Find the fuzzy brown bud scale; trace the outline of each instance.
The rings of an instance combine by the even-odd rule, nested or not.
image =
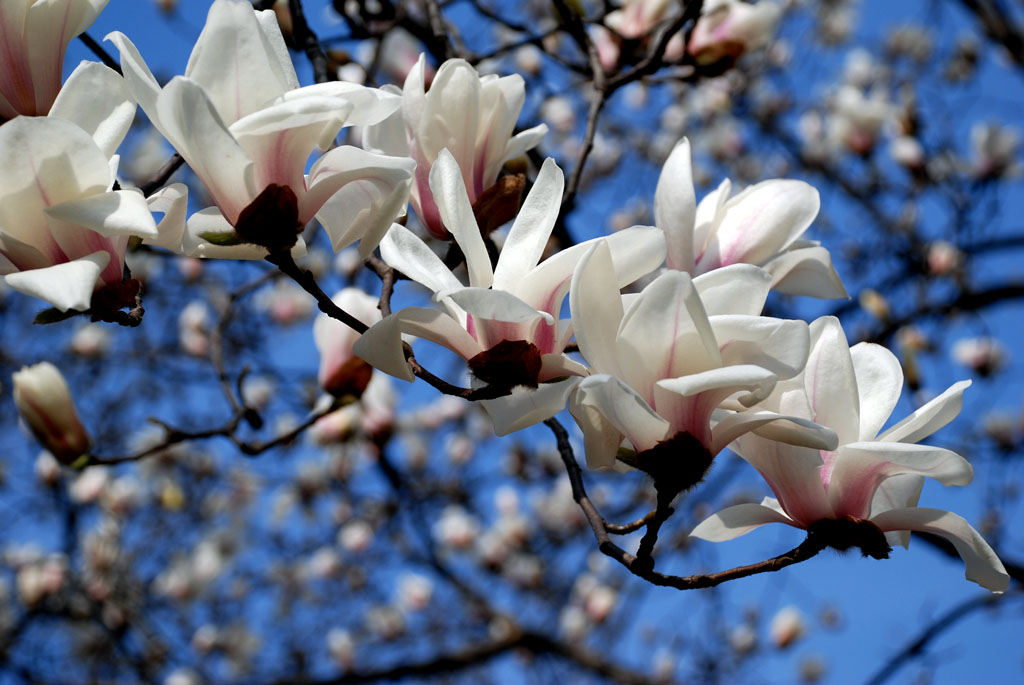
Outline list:
[[[489,349],[476,355],[468,360],[469,369],[476,378],[490,385],[505,388],[524,386],[531,388],[538,388],[541,365],[541,353],[535,345],[523,340],[504,340]]]
[[[808,534],[810,538],[818,538],[823,545],[841,551],[856,548],[860,550],[863,556],[869,556],[876,559],[887,559],[892,550],[881,529],[869,520],[848,516],[837,519],[822,519],[808,526]]]
[[[298,199],[291,187],[271,183],[247,206],[242,210],[235,224],[235,230],[240,239],[246,242],[262,246],[272,252],[291,249],[296,243],[302,227],[298,219]]]
[[[688,432],[683,431],[636,455],[636,463],[638,467],[652,477],[660,496],[663,492],[670,498],[693,487],[703,479],[713,461],[713,455],[698,439]]]

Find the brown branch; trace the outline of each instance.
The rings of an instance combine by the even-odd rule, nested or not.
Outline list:
[[[983,30],[988,37],[1005,48],[1010,58],[1020,67],[1024,67],[1024,31],[1019,27],[1014,25],[1011,19],[999,3],[992,0],[959,0],[965,8],[976,16]]]
[[[122,75],[123,75],[121,67],[115,59],[109,54],[105,48],[87,33],[83,32],[78,36],[80,41],[84,44],[102,61],[104,65]]]
[[[317,84],[337,79],[330,72],[328,59],[316,35],[309,26],[305,16],[301,0],[289,0],[289,7],[292,20],[292,37],[294,45],[305,53],[311,64],[314,74],[314,79]]]
[[[434,40],[439,47],[443,49],[445,59],[450,59],[458,56],[448,34],[437,0],[426,0],[425,5],[431,32]]]
[[[154,176],[154,177],[140,186],[140,189],[144,196],[148,197],[163,186],[170,178],[184,163],[183,157],[179,154],[175,153]]]
[[[778,571],[788,566],[808,560],[830,545],[824,535],[809,532],[807,539],[797,547],[783,554],[764,561],[711,574],[700,574],[682,577],[664,574],[653,570],[649,561],[629,553],[611,541],[607,523],[587,494],[583,483],[582,470],[576,460],[566,430],[555,418],[544,421],[555,435],[559,452],[567,471],[574,499],[581,508],[594,534],[601,552],[619,563],[635,575],[655,585],[685,590],[714,587],[725,582],[762,573]]]

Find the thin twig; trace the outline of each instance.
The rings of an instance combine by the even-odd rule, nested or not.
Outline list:
[[[291,15],[293,28],[292,32],[293,40],[296,46],[304,51],[311,64],[314,74],[315,83],[325,83],[334,79],[330,71],[328,59],[316,35],[309,26],[304,13],[301,0],[289,0],[289,7]]]

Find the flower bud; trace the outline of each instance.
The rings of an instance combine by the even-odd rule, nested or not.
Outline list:
[[[58,369],[48,361],[24,368],[13,374],[13,397],[19,412],[37,439],[62,464],[69,465],[90,450],[91,441],[76,412],[67,383]]]

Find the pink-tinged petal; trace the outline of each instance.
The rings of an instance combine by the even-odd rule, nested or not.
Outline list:
[[[479,113],[474,151],[473,176],[466,182],[472,184],[472,194],[477,196],[495,181],[505,158],[506,149],[520,111],[525,101],[525,85],[521,76],[516,74],[499,78],[487,76],[480,78]]]
[[[421,53],[413,66],[409,71],[403,85],[402,115],[404,120],[414,127],[423,117],[423,112],[425,105],[426,92],[425,79],[425,55]],[[416,139],[418,131],[412,129],[409,133],[411,139]]]
[[[11,119],[21,114],[33,115],[37,114],[34,89],[25,32],[26,24],[26,17],[29,6],[26,2],[0,2],[0,119]]]
[[[912,474],[901,474],[889,478],[880,484],[873,497],[870,510],[872,517],[886,511],[917,506],[925,480],[923,476]],[[886,538],[890,545],[897,545],[907,548],[910,540],[910,530],[890,531],[885,533]]]
[[[663,273],[645,288],[623,317],[616,336],[622,377],[643,393],[648,393],[657,379],[673,378],[721,366],[718,344],[700,299],[689,275],[684,272],[668,270]]]
[[[377,155],[351,146],[342,146],[331,150],[314,164],[307,180],[308,191],[300,203],[300,221],[315,209],[316,216],[330,237],[333,249],[337,252],[359,239],[359,255],[364,259],[368,257],[387,233],[394,220],[405,213],[413,170],[413,162],[407,158]]]
[[[903,387],[903,372],[899,361],[893,353],[880,345],[869,343],[859,343],[850,349],[860,400],[860,429],[858,439],[864,441],[874,440],[898,403]]]
[[[442,149],[430,170],[430,187],[442,220],[461,248],[465,256],[470,285],[485,288],[490,287],[493,281],[493,273],[489,257],[473,212],[460,167],[453,155],[446,149]]]
[[[741,435],[751,431],[764,438],[789,445],[827,451],[836,450],[838,442],[837,436],[831,429],[821,426],[801,417],[756,409],[737,412],[720,409],[713,413],[713,419],[716,423],[713,428],[713,444],[720,449],[726,446]]]
[[[568,409],[583,434],[585,457],[588,468],[598,470],[615,468],[618,462],[616,458],[623,438],[622,434],[604,415],[599,407],[590,403],[584,404],[578,392],[574,392],[569,396]]]
[[[0,230],[0,256],[3,260],[0,264],[0,274],[5,274],[17,271],[24,271],[32,269],[40,269],[51,265],[55,262],[39,249],[14,238]]]
[[[45,268],[19,272],[4,276],[4,280],[9,287],[20,292],[46,301],[61,311],[76,310],[83,311],[89,309],[92,295],[101,274],[110,262],[110,254],[105,251],[99,251],[77,259]]]
[[[292,188],[301,203],[305,193],[305,171],[310,155],[322,139],[333,141],[351,108],[351,103],[337,102],[329,98],[305,98],[272,105],[246,116],[230,125],[229,130],[248,158],[252,161],[255,187],[263,189],[272,183]],[[313,210],[305,219],[312,218]]]
[[[969,379],[954,384],[941,394],[883,433],[877,439],[892,442],[915,443],[929,436],[953,420],[959,413],[962,407],[963,393],[972,384]]]
[[[158,236],[157,227],[145,198],[140,191],[132,189],[97,194],[51,206],[45,210],[48,216],[72,225],[86,228],[108,237],[117,235],[134,236],[145,238],[154,238]]]
[[[115,31],[106,35],[104,41],[110,41],[118,49],[123,76],[126,86],[136,101],[150,119],[156,128],[171,142],[172,146],[177,147],[177,141],[170,138],[159,118],[159,113],[157,109],[157,100],[161,91],[161,87],[143,59],[135,45],[121,32]]]
[[[818,192],[806,182],[790,180],[770,180],[758,184],[730,200],[724,215],[699,262],[699,271],[702,273],[718,267],[741,262],[760,265],[786,248],[808,228],[816,216],[820,207]]]
[[[713,237],[718,224],[724,216],[732,187],[730,179],[723,179],[717,188],[706,196],[698,203],[695,217],[694,236],[694,258],[698,265],[708,247],[708,243]],[[695,272],[700,273],[699,269]]]
[[[631,388],[615,377],[603,374],[589,376],[581,381],[577,388],[574,403],[577,408],[582,407],[596,411],[621,435],[626,437],[638,452],[652,448],[659,442],[670,436],[670,423],[653,410],[642,397]],[[571,408],[573,415],[579,417]]]
[[[719,542],[731,540],[741,536],[763,525],[770,523],[782,523],[796,527],[801,527],[783,514],[760,504],[749,503],[731,506],[712,515],[703,521],[691,531],[690,536],[713,542]]]
[[[859,440],[860,432],[859,407],[860,403],[856,379],[846,337],[837,319],[833,317],[822,317],[810,324],[811,346],[804,375],[805,387],[811,407],[813,420],[836,431],[841,445]]]
[[[1003,593],[1009,585],[1009,576],[997,555],[977,531],[968,522],[958,515],[942,510],[917,507],[887,511],[871,519],[882,531],[909,530],[931,533],[943,537],[953,544],[966,565],[965,577],[970,580],[995,593]]]
[[[563,174],[552,158],[548,158],[544,163],[531,190],[517,216],[503,245],[494,274],[493,287],[513,292],[526,276],[539,262],[549,239],[560,209],[564,184]]]
[[[694,270],[694,230],[697,207],[692,176],[690,143],[684,138],[678,142],[666,161],[659,176],[654,199],[655,225],[665,232],[667,246],[666,265],[669,269],[691,272]]]
[[[737,392],[745,391],[756,397],[767,396],[776,383],[776,375],[763,367],[752,365],[737,365],[709,370],[674,378],[664,378],[656,383],[657,387],[682,397],[688,397],[704,393],[711,393],[720,398],[715,404],[715,407],[724,399]],[[660,411],[661,404],[659,395],[658,407]]]
[[[145,239],[146,243],[167,249],[173,252],[181,252],[185,231],[188,203],[188,187],[181,183],[176,183],[158,190],[145,199],[151,212],[164,214],[157,226],[157,238]]]
[[[711,271],[693,279],[693,283],[709,316],[733,314],[739,315],[756,316],[761,313],[770,290],[771,274],[756,266],[745,264],[736,264]]]
[[[446,313],[435,309],[412,307],[407,307],[392,315],[400,322],[400,328],[403,333],[419,337],[443,346],[468,360],[484,350],[475,339],[463,328],[461,324]],[[357,352],[362,358],[367,359],[362,354]]]
[[[571,315],[577,343],[585,360],[597,371],[621,376],[617,346],[615,341],[623,313],[618,287],[609,277],[614,268],[608,243],[602,240],[593,244],[581,259],[572,277],[570,292]]]
[[[435,293],[452,291],[463,286],[435,253],[418,237],[408,229],[398,224],[393,224],[380,244],[381,253],[385,262],[405,275]]]
[[[204,258],[211,258],[245,260],[263,260],[268,254],[266,248],[257,245],[246,243],[238,245],[218,245],[209,242],[202,237],[207,234],[224,234],[230,236],[235,234],[234,228],[227,221],[216,207],[210,207],[194,213],[188,218],[181,248],[183,255]],[[290,250],[293,257],[303,256],[306,252],[305,244],[300,235],[296,245]]]
[[[366,126],[362,133],[362,145],[364,149],[381,154],[396,156],[410,155],[409,145],[401,107],[403,101],[402,92],[392,85],[388,84],[375,90],[379,93],[386,93],[398,99],[398,108],[390,115],[375,124]],[[382,98],[381,104],[387,104],[387,100]]]
[[[360,336],[354,329],[322,312],[313,322],[313,335],[314,343],[320,355],[320,363],[318,373],[318,382],[321,388],[327,388],[333,377],[343,371],[345,364],[351,360],[354,354],[353,345]],[[371,296],[356,288],[350,287],[337,292],[331,299],[339,307],[366,325],[371,326],[382,319],[378,306],[378,298]]]
[[[499,163],[496,164],[498,172],[505,162],[515,159],[523,155],[529,150],[534,148],[541,142],[548,132],[548,126],[544,123],[522,131],[509,139],[505,149],[504,154]]]
[[[529,324],[531,328],[541,319],[554,322],[549,314],[537,311],[508,292],[483,288],[461,287],[456,290],[443,293],[439,293],[439,297],[449,297],[466,312],[478,318],[512,323]]]
[[[785,444],[763,438],[753,433],[747,433],[737,439],[732,449],[760,472],[778,499],[785,513],[803,528],[818,520],[835,517],[826,497],[820,474],[823,463],[819,450]]]
[[[282,63],[280,30],[271,27],[270,21],[275,21],[273,11],[267,11],[264,21],[260,21],[250,3],[219,0],[211,6],[205,25],[194,47],[185,70],[185,75],[208,93],[214,107],[222,119],[229,124],[258,110],[283,93],[298,85],[290,59]]]
[[[867,519],[876,489],[888,477],[901,474],[915,474],[935,479],[944,485],[967,485],[973,478],[973,468],[963,457],[949,450],[923,445],[880,442],[858,442],[840,446],[831,457],[826,457],[828,474],[824,477],[830,503],[837,516],[850,515]]]
[[[324,82],[285,92],[276,102],[293,102],[310,98],[325,98],[334,101],[336,109],[346,109],[344,105],[350,105],[351,109],[344,118],[343,126],[376,126],[395,114],[399,115],[395,122],[401,134],[402,148],[385,154],[407,154],[400,113],[402,98],[400,93],[387,88],[372,88],[353,83],[341,81]],[[332,140],[321,140],[321,149],[327,149]]]
[[[780,379],[792,378],[804,370],[809,350],[809,330],[806,322],[758,316],[729,315],[711,317],[711,327],[721,348],[722,365],[754,364],[770,370]]]
[[[549,419],[566,407],[568,397],[580,380],[579,378],[570,378],[553,383],[542,383],[535,389],[519,386],[513,388],[511,394],[492,400],[482,400],[481,404],[490,417],[496,435],[503,436]]]
[[[51,235],[44,211],[47,207],[106,191],[110,176],[108,160],[89,135],[70,122],[60,119],[21,117],[0,126],[0,148],[3,152],[4,163],[0,165],[0,225],[4,233],[42,252],[54,263],[66,260]]]
[[[462,59],[451,59],[444,62],[438,70],[425,97],[423,109],[418,122],[417,138],[420,146],[428,159],[439,157],[442,149],[448,149],[461,173],[467,192],[473,192],[473,173],[479,122],[480,92],[480,79],[475,69]],[[442,203],[435,189],[435,202]]]
[[[809,296],[824,299],[842,299],[850,297],[834,267],[828,250],[815,244],[811,244],[805,247],[791,248],[763,264],[763,268],[772,274],[772,289],[783,294]]]
[[[96,62],[82,62],[67,79],[50,111],[49,116],[66,119],[73,122],[92,136],[97,145],[108,158],[113,156],[127,133],[134,119],[136,106],[123,78],[110,68]]]
[[[28,52],[28,61],[35,100],[35,114],[46,114],[60,90],[62,70],[67,45],[76,36],[83,32],[95,19],[109,0],[52,0],[48,2],[34,2],[28,10],[25,27],[25,47]]]
[[[197,82],[176,76],[163,90],[157,100],[158,115],[165,134],[203,183],[226,219],[233,225],[241,211],[254,199],[260,190],[254,186],[253,165],[218,114],[207,94]]]

